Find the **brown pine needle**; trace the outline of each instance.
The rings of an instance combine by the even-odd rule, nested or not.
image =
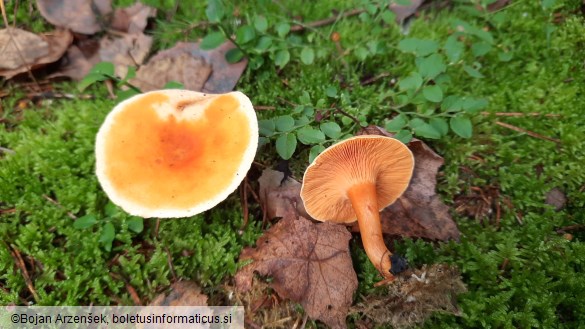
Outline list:
[[[74,220],[78,219],[77,218],[76,216],[69,211],[68,211],[57,201],[53,199],[47,195],[43,194],[43,197],[50,202],[58,207],[62,209],[65,209],[68,216],[69,217]]]
[[[18,249],[12,245],[8,247],[8,248],[13,258],[16,265],[20,270],[23,277],[26,285],[28,289],[32,295],[35,301],[38,303],[40,299],[34,287],[31,279],[27,270],[23,259]]]
[[[494,122],[500,126],[519,132],[524,133],[532,137],[534,137],[540,139],[546,140],[557,143],[561,143],[561,140],[541,135],[536,133],[516,126],[502,122],[498,121]]]

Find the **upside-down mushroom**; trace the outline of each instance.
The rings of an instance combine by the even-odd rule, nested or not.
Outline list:
[[[107,116],[96,137],[96,174],[102,187],[112,202],[135,216],[168,218],[191,216],[212,208],[233,192],[244,178],[251,165],[257,148],[258,138],[257,119],[251,102],[243,93],[235,92],[220,95],[206,94],[185,90],[160,90],[137,95],[118,104]]]
[[[301,191],[301,196],[308,214],[317,220],[341,223],[351,223],[357,219],[364,247],[369,259],[385,279],[391,280],[393,276],[391,256],[383,240],[379,211],[392,203],[401,196],[408,186],[414,169],[414,158],[410,150],[401,142],[393,138],[381,136],[356,136],[340,142],[323,151],[305,171]]]

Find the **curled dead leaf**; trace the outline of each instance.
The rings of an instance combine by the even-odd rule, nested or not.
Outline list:
[[[107,36],[101,39],[100,44],[99,54],[101,61],[110,62],[115,65],[115,71],[116,75],[122,78],[126,76],[128,66],[137,66],[142,64],[150,51],[153,42],[152,37],[145,35],[142,33],[136,33],[134,34],[123,34],[121,37],[111,38]]]
[[[155,17],[157,12],[155,8],[150,7],[139,2],[137,2],[131,6],[124,8],[119,8],[115,9],[110,27],[121,32],[133,34],[136,33],[142,33],[146,27],[148,18]]]
[[[415,166],[412,178],[408,188],[397,201],[383,210],[380,214],[383,232],[390,235],[417,237],[435,240],[459,239],[460,233],[449,212],[449,208],[445,205],[436,193],[436,176],[439,168],[444,162],[443,158],[434,152],[428,145],[418,139],[414,139],[407,145],[413,153],[415,160]],[[394,135],[377,126],[370,126],[363,129],[359,134],[374,134],[392,137]],[[360,232],[357,223],[352,226],[353,232]]]
[[[7,52],[7,62],[0,69],[0,75],[8,79],[25,72],[37,69],[60,59],[66,51],[73,40],[73,36],[68,30],[62,29],[58,29],[54,31],[37,35],[22,30],[11,28],[11,32],[6,29],[0,31],[0,48]],[[35,54],[38,50],[39,54]]]
[[[180,281],[182,282],[177,282],[172,285],[167,293],[163,293],[157,296],[148,306],[207,306],[207,296],[201,292],[201,288],[195,283],[190,281]]]
[[[401,24],[405,19],[417,12],[418,8],[420,7],[424,0],[411,0],[409,5],[402,5],[395,3],[391,3],[388,8],[394,12],[396,16],[396,21]]]
[[[223,93],[232,91],[247,65],[247,58],[235,64],[228,63],[225,58],[225,54],[231,49],[235,48],[234,44],[229,41],[212,50],[201,50],[198,43],[188,43],[180,42],[171,48],[160,52],[151,58],[148,63],[138,69],[136,78],[130,82],[144,91],[153,90],[163,86],[168,82],[173,81],[182,83],[186,89],[211,93]]]
[[[284,174],[283,172],[270,169],[265,169],[258,180],[259,184],[259,197],[266,214],[269,219],[278,218],[295,217],[299,215],[306,218],[310,218],[306,211],[302,200],[300,196],[301,183],[289,177],[283,182]]]
[[[74,32],[84,34],[93,34],[102,30],[106,21],[106,17],[111,11],[111,0],[36,0],[37,7],[44,18],[52,24],[56,26],[66,28]]]
[[[257,247],[244,249],[240,256],[240,260],[253,260],[253,262],[239,270],[235,277],[237,290],[243,292],[250,290],[255,273],[273,277],[272,287],[281,297],[301,303],[309,317],[322,321],[333,328],[346,328],[346,316],[358,284],[356,274],[353,269],[348,243],[351,236],[344,226],[328,223],[314,223],[302,217],[283,219],[269,229],[256,243]]]

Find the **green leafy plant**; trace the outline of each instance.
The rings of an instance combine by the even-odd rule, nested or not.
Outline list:
[[[84,230],[97,226],[100,233],[99,242],[106,251],[112,251],[112,245],[116,237],[116,224],[122,224],[126,225],[128,231],[138,234],[142,232],[144,228],[143,218],[134,216],[129,217],[119,211],[112,203],[108,203],[105,207],[103,218],[99,219],[95,214],[88,214],[76,219],[72,226],[77,229]]]

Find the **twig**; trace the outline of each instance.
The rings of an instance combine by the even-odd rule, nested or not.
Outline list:
[[[541,135],[513,125],[498,121],[494,122],[500,126],[519,132],[525,133],[530,136],[533,137],[557,143],[561,143],[561,140]]]
[[[48,195],[44,194],[43,195],[44,198],[58,207],[66,211],[67,215],[72,219],[76,221],[77,217],[69,211],[64,208],[59,202],[49,197]]]
[[[391,76],[391,74],[387,72],[385,72],[371,78],[367,79],[360,84],[363,86],[368,85],[373,83],[383,78]]]
[[[0,153],[13,154],[17,153],[16,152],[10,149],[2,147],[0,147]]]
[[[529,113],[515,112],[496,112],[494,113],[486,112],[485,111],[480,113],[485,116],[495,115],[493,116],[510,117],[521,117],[530,116],[535,117],[539,116],[550,117],[561,117],[561,115],[557,114],[543,113],[533,112]]]
[[[172,262],[172,258],[169,250],[168,247],[165,247],[165,251],[167,255],[167,260],[169,267],[170,271],[174,281],[176,282],[177,280],[176,272],[175,272],[173,263]]]
[[[142,302],[135,289],[130,283],[126,282],[125,281],[125,286],[132,299],[135,304],[135,306],[141,306],[142,304]]]
[[[575,225],[571,225],[563,227],[562,227],[556,230],[557,233],[567,233],[567,231],[579,230],[585,228],[585,225],[579,224],[573,224]]]
[[[258,106],[254,106],[254,109],[259,111],[266,110],[274,110],[277,108],[274,106],[270,106],[256,105]]]
[[[19,251],[15,246],[11,245],[8,248],[18,268],[20,269],[28,289],[37,303],[40,299],[33,285],[32,281],[26,268],[26,266]]]
[[[324,19],[311,22],[304,24],[298,24],[291,27],[290,32],[297,32],[302,31],[308,28],[315,28],[331,24],[340,19],[349,17],[361,14],[366,11],[363,9],[355,9],[348,11],[335,16]]]

